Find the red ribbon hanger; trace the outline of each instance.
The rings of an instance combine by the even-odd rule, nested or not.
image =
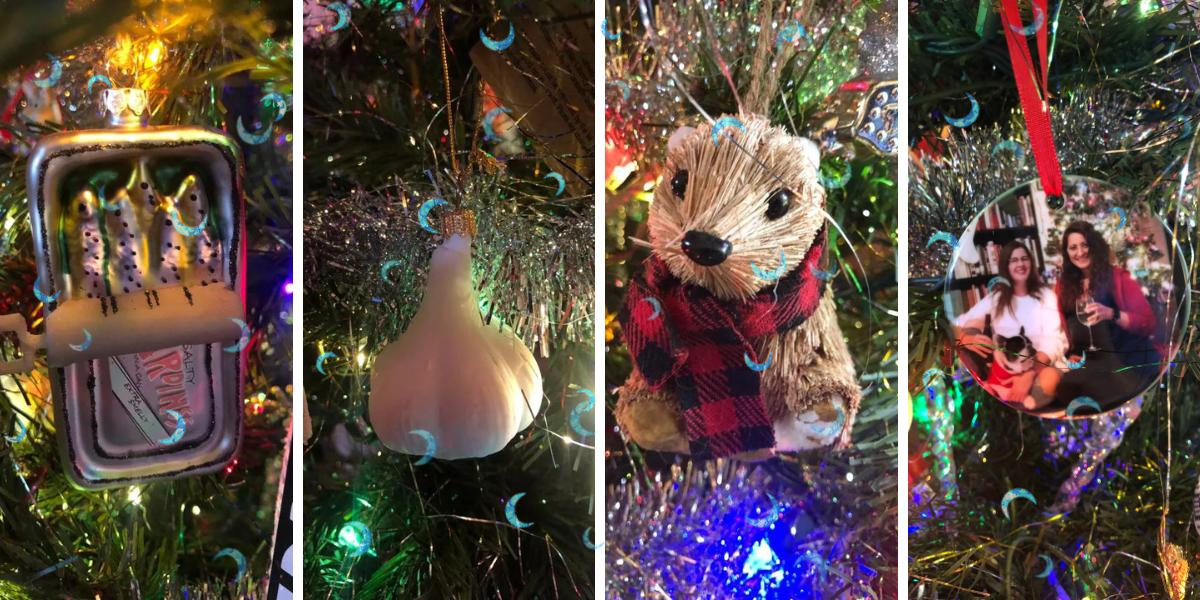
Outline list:
[[[1014,75],[1039,176],[1048,198],[1062,197],[1063,188],[1061,167],[1056,153],[1049,112],[1047,30],[1049,25],[1048,0],[1031,0],[1035,15],[1036,41],[1040,64],[1035,66],[1023,32],[1024,26],[1017,0],[1002,0],[1000,14]]]

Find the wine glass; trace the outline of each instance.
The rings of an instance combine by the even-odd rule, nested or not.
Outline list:
[[[1088,350],[1093,352],[1099,350],[1095,345],[1092,335],[1091,314],[1088,310],[1089,306],[1093,303],[1094,299],[1090,294],[1084,294],[1079,297],[1075,303],[1076,313],[1077,317],[1081,323],[1087,326],[1089,335],[1089,343]]]

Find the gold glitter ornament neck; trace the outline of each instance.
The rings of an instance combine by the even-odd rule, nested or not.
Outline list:
[[[456,209],[447,212],[442,219],[442,230],[446,238],[449,238],[456,234],[474,239],[477,231],[474,211],[467,209]]]

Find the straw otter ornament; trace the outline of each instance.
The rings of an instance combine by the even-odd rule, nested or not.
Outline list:
[[[812,141],[794,136],[759,116],[745,114],[718,118],[713,125],[680,128],[671,138],[662,184],[657,187],[648,220],[652,255],[645,261],[643,273],[632,282],[621,315],[624,335],[636,369],[618,391],[616,418],[625,432],[644,449],[761,461],[779,452],[848,445],[860,395],[852,361],[838,325],[823,259],[827,240],[823,189],[818,180],[819,150]]]

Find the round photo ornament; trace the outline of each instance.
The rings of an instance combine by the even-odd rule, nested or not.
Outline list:
[[[984,209],[957,240],[944,291],[944,303],[959,360],[988,394],[1019,410],[1042,418],[1085,418],[1119,408],[1151,388],[1169,367],[1177,350],[1189,312],[1188,273],[1178,235],[1143,203],[1135,202],[1125,190],[1094,178],[1063,176],[1063,195],[1049,198],[1039,180],[1028,182],[1006,191]]]

